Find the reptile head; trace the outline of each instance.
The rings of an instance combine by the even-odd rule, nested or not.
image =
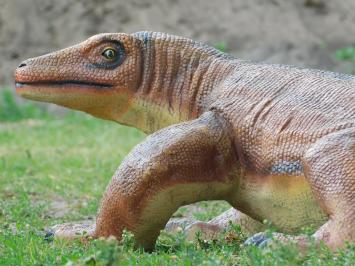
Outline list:
[[[132,96],[137,89],[141,78],[141,41],[131,35],[119,33],[115,34],[102,34],[94,36],[79,44],[62,50],[38,57],[29,59],[21,63],[15,72],[16,92],[26,98],[39,101],[49,102],[86,112],[102,118],[115,120],[129,108]]]

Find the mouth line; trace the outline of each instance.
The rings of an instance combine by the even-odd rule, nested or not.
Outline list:
[[[110,84],[100,83],[83,81],[75,80],[64,80],[60,81],[49,81],[29,82],[18,82],[17,80],[15,84],[16,88],[19,88],[27,86],[46,86],[50,87],[51,86],[55,87],[62,86],[60,87],[71,86],[78,86],[78,87],[82,86],[89,87],[100,88],[104,89],[114,87]]]

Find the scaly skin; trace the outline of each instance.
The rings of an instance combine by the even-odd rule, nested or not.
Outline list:
[[[205,45],[180,37],[150,32],[141,32],[133,34],[103,34],[95,36],[80,44],[57,52],[24,61],[16,71],[17,92],[25,98],[54,103],[89,113],[95,116],[135,127],[152,134],[129,154],[115,173],[103,198],[95,225],[87,231],[96,237],[113,235],[120,240],[123,229],[131,230],[139,243],[148,248],[152,247],[159,233],[173,213],[180,206],[202,200],[220,199],[228,201],[234,208],[208,223],[198,222],[190,226],[190,233],[200,229],[210,236],[223,229],[229,220],[240,224],[252,233],[261,229],[261,221],[267,219],[283,233],[297,233],[304,225],[319,228],[314,235],[317,241],[323,241],[333,249],[340,247],[347,241],[355,241],[355,78],[347,75],[275,65],[259,64],[238,60]],[[81,228],[65,225],[56,230],[59,235],[71,237]],[[279,235],[280,239],[297,241],[301,246],[307,244],[304,236],[290,237]]]

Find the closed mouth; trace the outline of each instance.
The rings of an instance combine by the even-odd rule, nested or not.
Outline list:
[[[51,86],[56,87],[64,87],[69,86],[73,87],[74,86],[81,87],[85,87],[102,88],[102,89],[114,87],[111,84],[101,83],[83,81],[73,80],[64,80],[62,81],[50,81],[30,82],[16,82],[15,84],[16,88],[20,88],[28,86],[51,87]]]

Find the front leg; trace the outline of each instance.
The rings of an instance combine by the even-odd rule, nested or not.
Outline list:
[[[225,129],[226,125],[215,114],[208,112],[195,120],[171,126],[148,136],[146,140],[135,147],[122,163],[112,179],[103,198],[96,223],[95,237],[103,237],[114,236],[120,240],[123,228],[133,232],[137,243],[147,248],[152,248],[159,233],[173,213],[181,206],[203,200],[214,200],[219,199],[228,200],[235,187],[236,177],[235,169],[236,161],[231,141]]]

